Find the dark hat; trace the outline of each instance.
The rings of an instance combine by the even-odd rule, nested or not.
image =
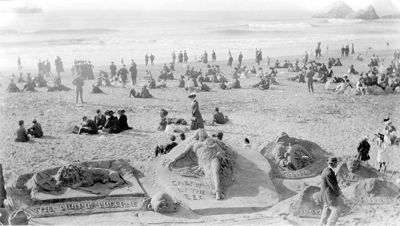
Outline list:
[[[32,123],[37,123],[37,120],[35,119],[33,119]]]
[[[107,115],[111,115],[115,113],[111,110],[106,110],[104,114]]]
[[[219,112],[219,108],[217,107],[216,106],[215,111]]]
[[[83,116],[82,119],[83,120],[87,119],[87,116]]]
[[[192,92],[192,94],[191,92],[188,96],[188,98],[196,97],[196,94]]]
[[[386,122],[390,121],[390,117],[386,118],[384,118],[383,121]]]
[[[21,125],[25,124],[24,123],[24,121],[23,120],[19,120],[18,124]]]
[[[335,163],[339,160],[335,157],[330,157],[327,162],[328,164]]]
[[[99,108],[97,111],[96,109],[96,113],[100,113],[101,111]]]
[[[116,110],[118,111],[116,112],[120,114],[121,112],[121,114],[126,112],[125,111],[124,109],[118,109],[120,110]]]

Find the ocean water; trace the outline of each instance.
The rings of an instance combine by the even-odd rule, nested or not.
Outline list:
[[[199,57],[205,50],[210,54],[213,49],[217,52],[217,60],[227,60],[229,49],[236,60],[239,52],[243,52],[245,59],[254,59],[255,48],[262,48],[264,56],[271,56],[301,55],[306,51],[314,50],[318,42],[322,42],[323,55],[329,45],[329,51],[338,51],[342,45],[354,43],[356,52],[365,52],[366,48],[371,46],[373,50],[387,49],[386,42],[390,42],[390,48],[400,48],[399,38],[400,32],[400,20],[379,20],[373,21],[311,18],[312,12],[268,12],[264,11],[246,12],[133,12],[93,11],[72,11],[67,12],[45,12],[41,14],[28,14],[20,15],[4,14],[0,15],[0,48],[1,68],[16,68],[17,56],[21,57],[22,63],[25,67],[35,67],[39,59],[43,60],[48,59],[53,62],[57,55],[63,59],[65,67],[70,67],[75,59],[80,60],[90,60],[95,65],[109,65],[111,61],[119,63],[123,57],[126,63],[133,59],[138,63],[144,63],[144,54],[153,53],[156,57],[156,63],[166,63],[170,62],[172,51],[187,50],[189,57],[189,61]]]

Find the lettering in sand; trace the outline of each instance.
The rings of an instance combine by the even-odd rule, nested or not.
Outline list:
[[[203,183],[190,181],[186,180],[172,180],[172,185],[176,191],[182,195],[186,200],[205,200],[206,190],[206,189]]]

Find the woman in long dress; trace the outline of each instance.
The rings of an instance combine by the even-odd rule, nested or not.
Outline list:
[[[201,114],[199,110],[199,105],[196,99],[195,100],[196,95],[195,93],[191,93],[188,97],[192,100],[191,106],[192,114],[190,130],[196,130],[200,128],[204,128],[204,121]]]

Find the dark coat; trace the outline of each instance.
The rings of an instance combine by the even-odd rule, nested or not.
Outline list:
[[[97,115],[94,117],[94,121],[98,127],[102,127],[100,128],[104,127],[104,126],[106,122],[106,117],[103,115],[99,116]]]
[[[330,167],[326,167],[323,171],[321,177],[322,181],[321,182],[321,197],[325,205],[332,206],[338,206],[338,197],[340,196],[341,192],[339,187],[338,184],[335,173]]]
[[[132,128],[128,126],[127,120],[127,116],[125,115],[120,115],[119,120],[119,127],[121,131],[124,130],[132,129]]]

